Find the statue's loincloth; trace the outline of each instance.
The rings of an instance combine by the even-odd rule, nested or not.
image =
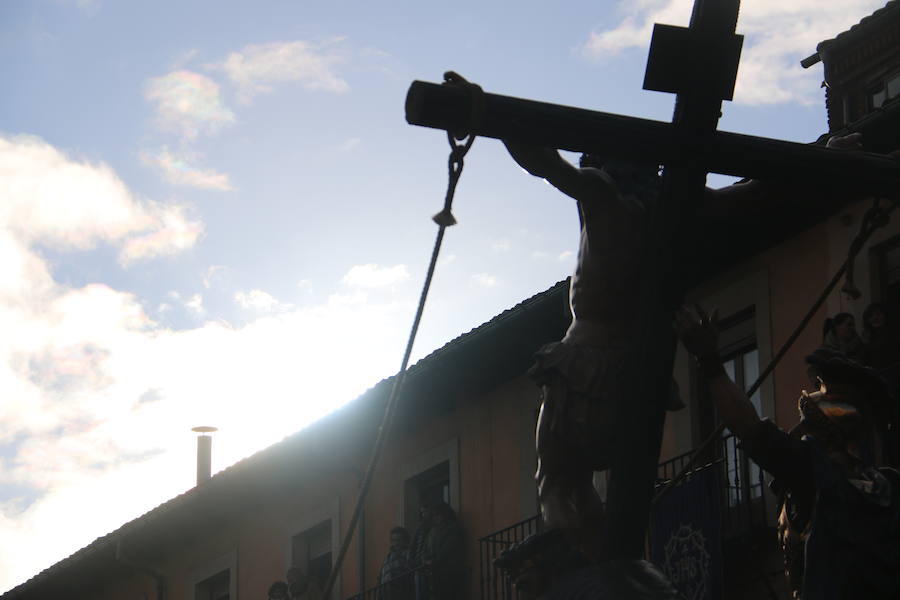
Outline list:
[[[616,413],[617,405],[629,397],[629,388],[627,384],[629,353],[620,348],[588,347],[559,342],[544,345],[535,355],[535,364],[528,372],[544,391],[544,418],[549,419],[549,431],[554,439],[554,446],[570,446],[575,453],[567,453],[567,460],[578,462],[595,470],[609,468],[612,445],[617,441]]]

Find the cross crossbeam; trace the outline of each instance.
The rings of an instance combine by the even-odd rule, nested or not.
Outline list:
[[[830,186],[844,184],[858,192],[870,194],[894,194],[900,187],[900,164],[889,156],[864,152],[838,152],[820,146],[734,133],[718,131],[701,144],[669,123],[489,93],[483,93],[483,115],[472,133],[482,137],[504,139],[577,152],[613,155],[624,160],[701,168],[713,173],[763,179],[817,181]],[[417,81],[410,85],[406,100],[406,119],[409,124],[444,130],[462,132],[468,127],[471,99],[466,90],[454,86]]]

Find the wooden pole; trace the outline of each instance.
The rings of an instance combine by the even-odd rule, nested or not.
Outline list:
[[[693,168],[727,175],[774,180],[799,180],[852,189],[855,194],[894,195],[900,187],[900,163],[889,156],[864,152],[835,151],[819,146],[726,132],[716,132],[702,140],[665,122],[637,118],[494,94],[484,93],[484,114],[474,131],[477,135],[578,152],[606,154],[621,159]],[[465,131],[469,118],[470,98],[465,90],[452,86],[416,81],[410,85],[406,100],[406,119],[410,124],[451,131]]]

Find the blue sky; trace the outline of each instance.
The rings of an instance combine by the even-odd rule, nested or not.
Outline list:
[[[397,370],[436,231],[429,217],[441,207],[446,181],[447,142],[441,132],[405,125],[402,102],[412,79],[439,81],[444,70],[455,69],[491,92],[664,120],[671,116],[673,97],[640,90],[651,23],[687,24],[691,3],[681,0],[504,3],[356,2],[114,2],[107,0],[10,0],[0,5],[0,75],[7,83],[0,104],[0,314],[4,335],[0,343],[0,590],[8,589],[115,527],[193,485],[193,425],[216,424],[215,471],[292,433]],[[578,220],[571,202],[517,168],[496,140],[478,140],[469,155],[454,209],[459,225],[449,230],[414,356],[422,356],[566,276],[573,266]],[[883,4],[868,0],[834,2],[747,0],[738,27],[747,36],[735,100],[726,105],[721,129],[809,142],[825,129],[821,65],[805,71],[798,64],[819,42],[840,32]]]

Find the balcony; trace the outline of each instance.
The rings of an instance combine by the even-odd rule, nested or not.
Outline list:
[[[518,600],[518,594],[512,586],[510,581],[498,570],[494,567],[493,562],[502,552],[514,544],[541,530],[542,522],[539,514],[479,539],[480,590],[482,600]]]
[[[705,468],[720,468],[720,488],[719,499],[722,517],[722,541],[727,556],[730,547],[745,547],[756,539],[769,533],[763,472],[744,455],[737,446],[737,441],[733,434],[724,435],[711,451]],[[530,535],[540,531],[542,523],[539,514],[479,539],[479,555],[481,600],[518,600],[518,594],[507,579],[493,565],[493,560],[506,549]],[[671,479],[686,466],[692,453],[688,452],[670,459],[658,465],[658,483],[662,484]],[[595,483],[602,497],[606,496],[608,472],[599,473]]]
[[[416,591],[417,587],[430,587],[430,573],[427,567],[419,567],[391,580],[368,589],[364,592],[352,596],[347,600],[414,600],[417,596]]]

